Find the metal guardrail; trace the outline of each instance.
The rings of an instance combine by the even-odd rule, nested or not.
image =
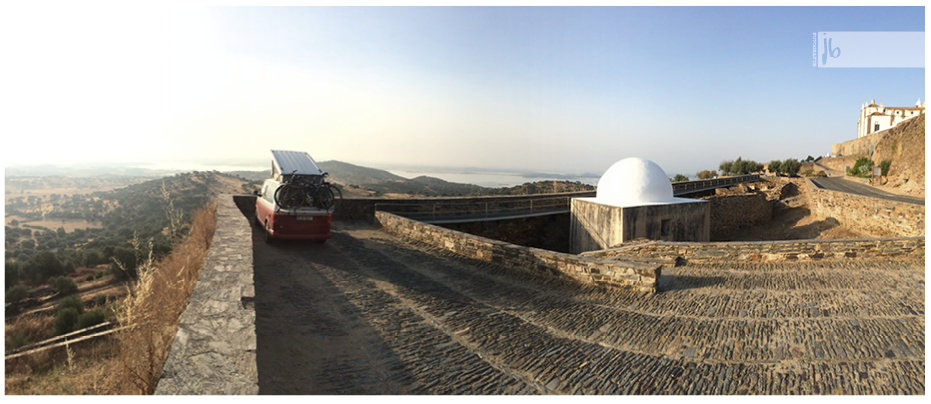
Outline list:
[[[758,181],[760,178],[760,174],[752,174],[748,175],[720,178],[708,180],[686,181],[672,183],[674,193],[685,193],[682,191],[693,190],[697,191],[716,188],[727,185]]]
[[[521,199],[503,198],[499,199],[491,198],[487,201],[478,201],[460,202],[439,198],[435,201],[410,203],[398,202],[375,203],[375,210],[399,215],[412,219],[426,221],[437,221],[455,217],[494,218],[513,216],[530,216],[568,212],[570,207],[572,196],[541,196]],[[756,181],[761,178],[758,174],[720,178],[710,180],[688,181],[672,183],[674,194],[680,194],[712,189],[724,186]]]

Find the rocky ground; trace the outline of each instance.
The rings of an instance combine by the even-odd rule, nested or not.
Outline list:
[[[808,201],[805,194],[804,178],[773,178],[769,177],[758,183],[744,184],[726,189],[718,190],[717,195],[738,195],[756,192],[763,192],[769,200],[778,201],[774,203],[772,219],[766,224],[750,227],[731,232],[723,241],[797,240],[804,239],[832,239],[873,237],[842,225],[833,219],[820,220],[814,217],[807,205]]]

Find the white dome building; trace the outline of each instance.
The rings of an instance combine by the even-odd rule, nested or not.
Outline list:
[[[600,203],[622,207],[688,202],[695,201],[690,199],[674,198],[672,185],[664,170],[652,161],[639,158],[633,157],[615,162],[603,175],[598,182],[596,200]]]
[[[633,157],[615,162],[603,175],[598,182],[596,198],[574,198],[571,205],[571,221],[570,248],[572,253],[606,249],[636,238],[646,238],[654,240],[707,242],[710,238],[710,209],[707,201],[674,197],[671,182],[661,167],[649,160]]]

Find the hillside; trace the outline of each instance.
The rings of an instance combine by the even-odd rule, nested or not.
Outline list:
[[[923,196],[925,187],[925,114],[909,119],[893,128],[879,141],[875,147],[872,160],[876,164],[887,159],[892,162],[888,176],[887,187],[897,188],[908,194]]]
[[[174,207],[181,210],[186,216],[204,204],[213,200],[221,193],[244,194],[243,186],[247,181],[229,175],[216,172],[195,172],[178,174],[129,186],[106,193],[94,193],[102,199],[116,200],[116,207],[101,220],[106,225],[117,225],[123,221],[156,223],[164,221],[165,213],[163,207],[165,203],[162,188],[163,183],[168,191]]]
[[[356,185],[377,184],[385,182],[402,181],[407,181],[403,177],[396,175],[384,170],[360,166],[339,161],[332,160],[318,163],[319,166],[323,171],[328,172],[332,181],[342,184],[352,184]]]

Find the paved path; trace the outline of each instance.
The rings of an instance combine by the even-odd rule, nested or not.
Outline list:
[[[255,231],[256,328],[260,393],[267,394],[924,394],[924,262],[918,261],[691,266],[670,269],[660,283],[667,291],[652,295],[623,290],[603,290],[555,280],[544,282],[491,264],[468,260],[428,246],[409,243],[367,226],[336,223],[333,238],[325,244],[284,243],[265,245]]]
[[[924,198],[918,197],[898,195],[892,194],[867,185],[839,178],[829,177],[831,178],[812,178],[811,180],[817,185],[824,189],[866,196],[875,198],[884,199],[908,203],[920,205],[924,205]]]

